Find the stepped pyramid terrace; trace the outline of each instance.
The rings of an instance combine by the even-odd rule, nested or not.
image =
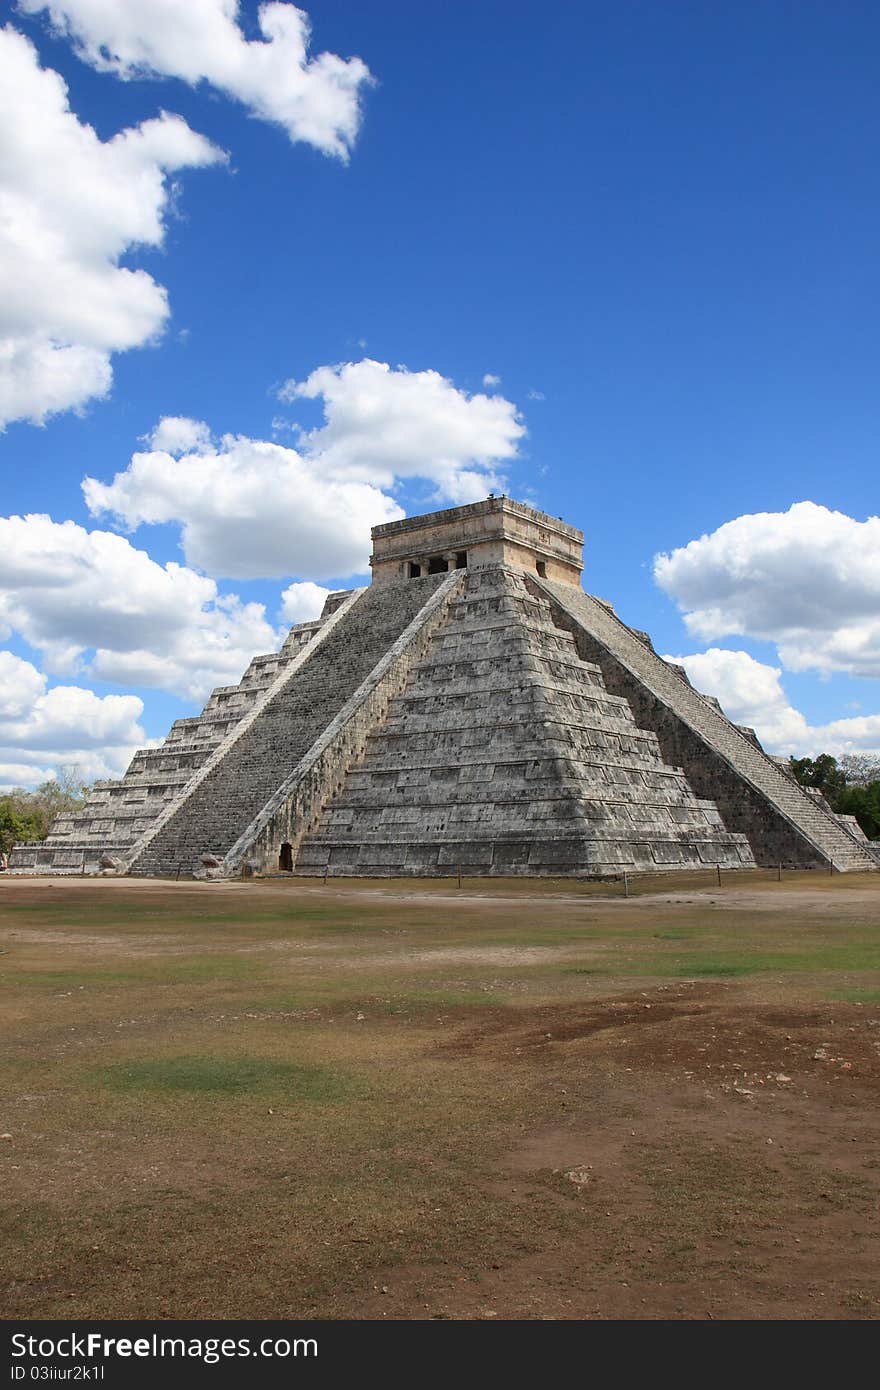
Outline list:
[[[643,870],[777,866],[853,871],[880,868],[875,852],[858,832],[797,785],[748,730],[739,728],[654,651],[649,638],[581,588],[583,534],[572,526],[503,496],[375,527],[371,585],[330,595],[319,620],[294,626],[279,652],[255,657],[237,686],[216,688],[199,717],[177,720],[161,746],[139,751],[121,780],[98,783],[82,810],[57,818],[45,843],[16,846],[9,861],[12,872],[99,873],[184,877],[286,872],[302,875],[402,876],[491,875],[598,877]]]

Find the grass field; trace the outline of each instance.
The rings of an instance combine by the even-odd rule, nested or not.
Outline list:
[[[730,878],[723,887],[669,877],[622,898],[620,886],[391,882],[341,887],[301,881],[196,885],[120,880],[0,880],[2,1299],[5,1317],[478,1318],[876,1318],[880,1311],[880,876]]]

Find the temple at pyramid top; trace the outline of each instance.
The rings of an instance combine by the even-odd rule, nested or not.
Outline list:
[[[565,522],[505,496],[491,497],[476,503],[407,518],[373,527],[372,583],[377,584],[396,583],[459,569],[475,569],[501,564],[526,571],[546,579],[579,587],[583,563],[583,532]]]

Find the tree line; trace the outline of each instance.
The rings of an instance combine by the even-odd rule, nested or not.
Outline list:
[[[15,843],[46,839],[52,822],[59,813],[76,810],[83,805],[91,788],[91,784],[83,782],[76,767],[61,767],[56,778],[49,779],[33,790],[16,788],[0,795],[0,854],[7,855]]]

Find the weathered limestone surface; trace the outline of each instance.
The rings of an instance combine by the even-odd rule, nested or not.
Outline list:
[[[713,804],[696,798],[681,771],[663,764],[655,735],[636,726],[627,700],[607,693],[599,667],[580,658],[573,637],[553,624],[549,602],[528,593],[522,572],[497,565],[467,573],[465,591],[449,597],[449,621],[435,632],[422,659],[415,663],[405,689],[391,703],[386,720],[366,738],[366,755],[354,764],[314,831],[305,836],[294,865],[302,874],[417,875],[482,874],[589,875],[658,867],[753,866],[748,840],[725,829]]]
[[[655,731],[664,760],[682,768],[697,795],[715,802],[727,829],[747,835],[757,864],[814,867],[830,863],[838,870],[876,869],[878,859],[832,814],[824,810],[760,748],[759,744],[727,719],[716,704],[699,694],[678,671],[659,657],[602,602],[570,586],[530,577],[527,583],[534,592],[552,599],[554,619],[574,635],[580,653],[601,668],[607,689],[627,699],[639,725]]]
[[[446,576],[438,575],[415,581],[386,593],[373,589],[363,591],[329,618],[319,640],[309,645],[306,660],[278,683],[247,727],[202,770],[202,774],[146,843],[136,849],[129,871],[138,875],[164,875],[193,872],[206,852],[221,859],[267,803],[352,694],[357,689]]]

